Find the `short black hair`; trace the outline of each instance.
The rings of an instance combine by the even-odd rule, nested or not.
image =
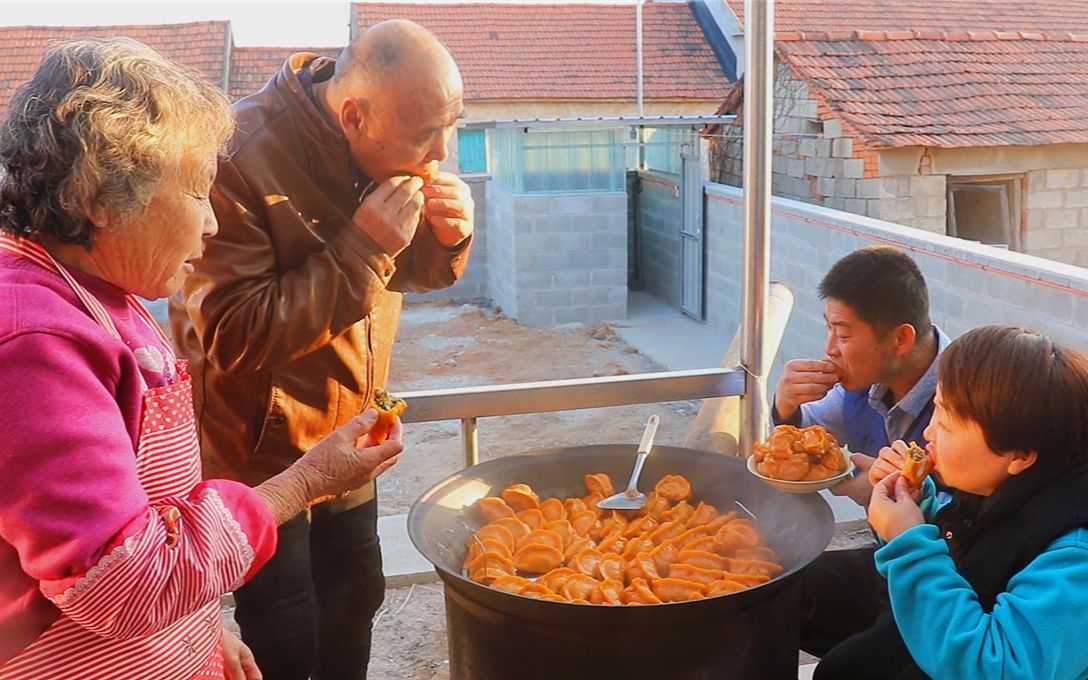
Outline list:
[[[819,284],[818,293],[822,300],[834,299],[848,306],[880,336],[902,324],[911,324],[919,336],[931,330],[928,290],[925,280],[914,260],[898,249],[888,246],[871,246],[854,251],[835,263]]]

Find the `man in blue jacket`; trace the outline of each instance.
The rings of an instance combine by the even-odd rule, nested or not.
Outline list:
[[[859,474],[830,489],[836,495],[847,495],[863,507],[869,503],[875,481],[892,472],[885,460],[876,460],[880,450],[897,440],[927,444],[923,433],[933,413],[937,376],[937,358],[951,340],[930,321],[928,287],[915,262],[901,250],[884,245],[855,250],[835,263],[817,287],[824,302],[828,337],[824,358],[790,360],[776,389],[772,414],[775,424],[822,425],[850,450]],[[806,568],[803,575],[804,609],[801,648],[819,657],[847,637],[870,626],[887,607],[887,588],[874,577],[872,548],[827,552]]]
[[[923,433],[933,412],[937,357],[950,340],[929,319],[929,302],[926,282],[914,261],[902,251],[883,245],[856,250],[836,262],[820,283],[817,291],[825,303],[824,316],[829,330],[824,359],[795,359],[786,363],[784,373],[777,386],[772,414],[775,424],[821,425],[848,447],[861,474],[831,489],[837,495],[848,495],[862,506],[867,505],[872,489],[868,473],[880,449],[899,439],[925,444]]]

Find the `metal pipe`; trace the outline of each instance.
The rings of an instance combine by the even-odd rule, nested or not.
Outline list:
[[[397,394],[410,403],[402,418],[403,423],[413,423],[560,411],[742,395],[744,391],[744,375],[734,369],[714,368],[666,372],[524,383],[408,392]]]
[[[643,83],[643,0],[636,0],[636,88],[637,114],[640,119],[644,116]],[[637,169],[642,170],[646,169],[644,141],[645,141],[644,127],[640,124],[637,129],[637,140],[639,144],[637,151]]]
[[[767,296],[770,264],[771,144],[773,121],[773,68],[774,0],[744,0],[746,70],[744,80],[744,151],[744,282],[742,298],[742,330],[741,367],[747,373],[740,427],[739,450],[744,457],[751,452],[753,444],[765,438],[768,427],[767,393],[763,346],[764,325],[767,314]]]
[[[636,85],[637,107],[637,114],[640,118],[644,115],[643,104],[643,9],[643,0],[636,0]]]
[[[470,418],[462,418],[461,423],[462,445],[465,461],[465,466],[470,467],[479,463],[479,451],[477,429],[477,420],[474,416]]]

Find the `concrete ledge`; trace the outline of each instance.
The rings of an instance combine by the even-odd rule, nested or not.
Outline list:
[[[406,514],[383,516],[378,518],[378,533],[381,547],[383,567],[387,588],[396,588],[415,584],[435,582],[439,580],[433,566],[413,546],[408,536]]]

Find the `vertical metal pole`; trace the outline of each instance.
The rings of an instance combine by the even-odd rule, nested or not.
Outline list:
[[[763,338],[767,307],[770,256],[771,146],[773,119],[773,70],[774,0],[744,0],[746,69],[744,77],[744,159],[744,281],[742,297],[742,338],[741,364],[747,375],[740,427],[739,451],[743,457],[751,453],[753,444],[766,437],[768,426],[766,380],[763,350]]]
[[[479,454],[477,430],[477,418],[465,418],[461,420],[462,445],[465,463],[465,467],[470,467],[479,463]]]
[[[636,0],[636,89],[637,115],[640,119],[644,117],[643,84],[643,0]],[[639,170],[645,170],[645,162],[644,129],[640,122],[638,129],[637,166]]]
[[[643,0],[636,0],[636,74],[637,114],[640,118],[644,115],[643,102]]]

